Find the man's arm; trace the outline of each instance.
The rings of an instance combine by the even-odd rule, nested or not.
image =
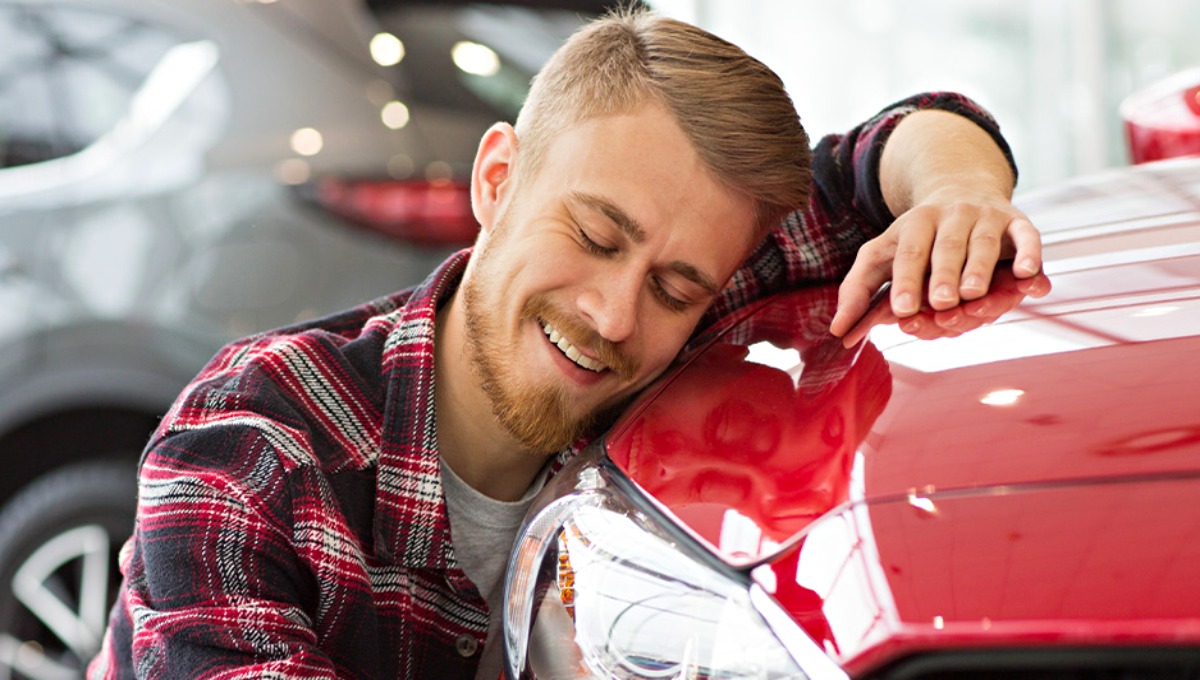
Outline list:
[[[700,328],[760,297],[798,286],[846,279],[833,329],[843,335],[866,310],[874,290],[890,278],[896,250],[885,247],[889,240],[898,244],[900,234],[906,234],[905,246],[919,242],[922,228],[927,244],[932,244],[944,223],[912,219],[897,221],[886,193],[899,209],[907,202],[937,199],[925,195],[927,185],[950,187],[965,170],[958,165],[974,162],[971,154],[962,154],[953,140],[943,140],[926,148],[928,135],[938,136],[941,125],[951,120],[970,129],[969,139],[987,150],[991,166],[983,169],[984,174],[1001,173],[1009,193],[1016,173],[1008,146],[991,116],[971,100],[957,93],[925,93],[899,101],[843,135],[828,135],[814,149],[814,185],[810,205],[789,215],[779,227],[771,232],[740,268],[706,314]],[[899,269],[911,287],[912,271],[925,267],[914,258]],[[902,138],[892,139],[906,121],[938,111],[938,118],[904,126]],[[927,159],[940,179],[921,182]],[[908,324],[919,324],[931,313],[909,318]],[[956,169],[947,181],[942,167]],[[961,320],[961,315],[937,312],[947,318]],[[863,253],[858,250],[870,241],[873,245]],[[926,322],[923,335],[935,324]],[[970,187],[963,187],[963,195],[972,194]],[[973,316],[969,325],[978,325],[979,319]],[[925,264],[932,249],[926,246]],[[981,249],[978,261],[987,261]],[[889,159],[886,170],[883,159],[886,153]],[[943,167],[932,161],[947,160]],[[1002,167],[995,167],[996,153]]]
[[[272,459],[271,444],[253,428],[221,427],[208,431],[183,432],[152,446],[140,467],[138,516],[132,548],[121,566],[126,578],[99,656],[92,662],[88,677],[184,677],[218,674],[231,678],[284,677],[335,678],[338,672],[330,658],[319,648],[317,630],[302,602],[314,594],[302,591],[312,581],[299,564],[279,510],[289,510],[289,485],[279,464],[265,464]],[[256,477],[262,488],[252,488],[230,471],[240,465]]]
[[[894,129],[883,151],[879,169],[880,191],[891,214],[900,216],[878,237],[864,245],[840,288],[838,312],[831,325],[831,332],[842,336],[865,311],[872,294],[890,278],[892,311],[900,318],[913,316],[921,307],[928,272],[928,306],[937,311],[949,310],[963,301],[978,299],[986,293],[996,263],[1013,257],[1012,274],[1021,280],[1035,276],[1041,269],[1041,245],[1038,231],[1011,202],[1015,176],[1006,153],[986,130],[962,116],[940,110],[924,110],[907,115]]]

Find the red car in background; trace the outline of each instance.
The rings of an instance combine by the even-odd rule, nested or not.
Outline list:
[[[532,509],[510,560],[505,628],[509,677],[732,678],[1200,678],[1200,160],[1176,160],[1119,170],[1023,197],[1020,203],[1044,232],[1046,267],[1054,292],[1023,304],[983,329],[950,339],[919,342],[883,326],[852,350],[825,334],[837,289],[817,288],[775,297],[710,332],[597,443],[556,476]]]
[[[1200,155],[1200,67],[1195,67],[1172,75],[1130,95],[1122,103],[1120,109],[1127,140],[1130,158],[1134,164],[1192,155]]]

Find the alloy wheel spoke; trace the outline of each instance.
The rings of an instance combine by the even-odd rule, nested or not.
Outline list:
[[[78,659],[88,659],[96,652],[104,629],[109,576],[110,542],[107,532],[97,524],[73,528],[60,534],[44,544],[28,557],[13,576],[12,589],[15,596],[37,619],[56,635]],[[78,583],[69,584],[78,597],[75,604],[64,600],[54,582],[57,574],[66,564],[79,560],[77,569]]]

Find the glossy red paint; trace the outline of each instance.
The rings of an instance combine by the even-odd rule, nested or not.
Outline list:
[[[1142,477],[1081,484],[1030,485],[961,493],[950,492],[853,505],[816,523],[796,547],[754,575],[831,655],[856,676],[900,655],[964,647],[1160,645],[1200,644],[1200,588],[1196,587],[1195,566],[1200,558],[1200,511],[1195,510],[1200,476],[1179,479]]]
[[[873,331],[870,342],[851,352],[822,334],[837,290],[828,287],[781,296],[726,332],[615,427],[607,442],[608,455],[670,514],[727,563],[746,569],[836,659],[856,676],[922,650],[1023,646],[1200,645],[1200,393],[1200,161],[1174,161],[1082,180],[1063,189],[1027,196],[1023,205],[1044,232],[1052,295],[1026,303],[994,324],[955,339],[916,342],[887,327]]]

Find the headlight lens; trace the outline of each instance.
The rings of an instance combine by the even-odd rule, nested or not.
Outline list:
[[[670,532],[644,513],[614,483],[614,474],[595,462],[599,454],[591,450],[569,465],[546,491],[522,531],[511,559],[506,587],[505,634],[508,673],[516,678],[808,678],[759,612],[763,598],[750,596],[754,588],[747,577],[699,554],[691,555]]]

